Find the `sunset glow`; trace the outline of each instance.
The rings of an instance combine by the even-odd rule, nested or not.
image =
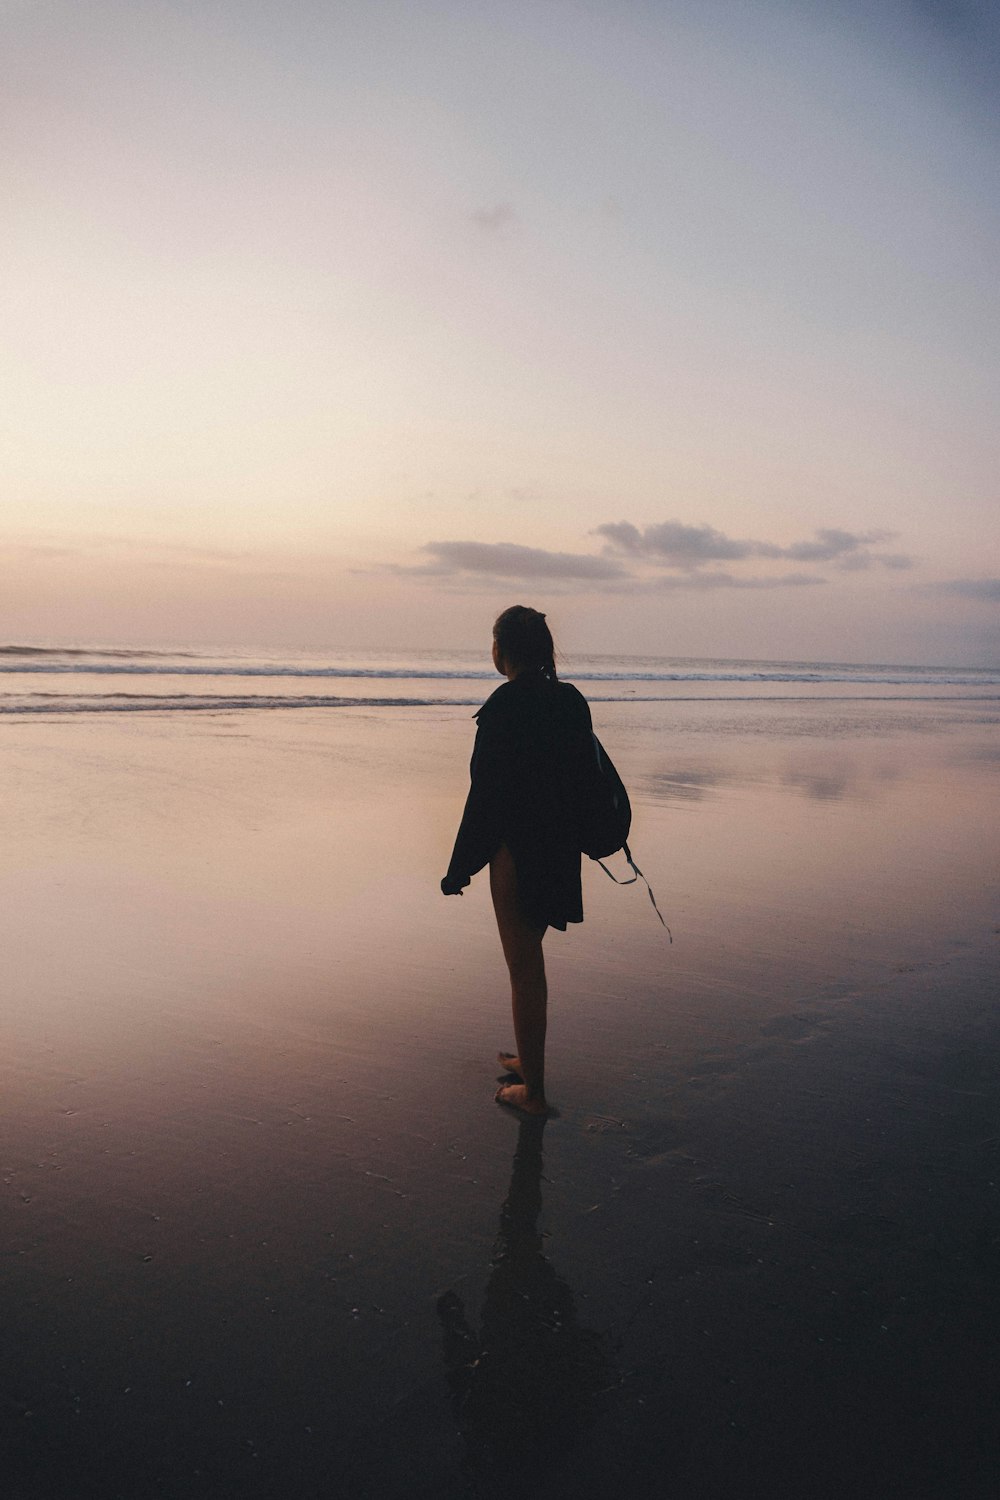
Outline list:
[[[997,242],[995,85],[998,27],[992,7],[881,3],[660,4],[296,3],[286,7],[44,0],[2,6],[8,241],[2,296],[6,444],[1,632],[10,641],[206,642],[320,646],[477,645],[493,610],[522,595],[551,610],[570,649],[986,664],[997,658],[996,454]]]

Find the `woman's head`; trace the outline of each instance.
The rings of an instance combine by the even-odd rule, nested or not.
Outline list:
[[[494,660],[499,671],[512,675],[529,670],[540,670],[554,681],[556,676],[553,639],[544,614],[527,606],[515,605],[502,612],[493,626]]]

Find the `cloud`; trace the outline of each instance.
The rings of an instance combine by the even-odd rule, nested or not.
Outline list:
[[[936,586],[942,592],[965,598],[987,602],[1000,602],[1000,578],[964,578],[949,581]]]
[[[517,221],[517,215],[511,204],[507,202],[501,202],[489,208],[483,206],[475,210],[470,216],[472,222],[487,234],[498,234],[510,225]]]
[[[709,525],[693,526],[675,520],[646,527],[641,533],[633,524],[626,522],[605,524],[596,528],[596,534],[604,536],[619,551],[661,559],[675,567],[695,567],[707,561],[741,559],[752,555],[757,544],[732,540]]]
[[[493,578],[567,580],[604,584],[626,580],[630,575],[621,565],[603,556],[554,552],[512,543],[482,543],[470,541],[429,542],[422,550],[430,555],[431,561],[421,567],[405,570],[434,576],[470,574]]]
[[[836,564],[841,571],[862,571],[878,566],[891,570],[904,570],[912,568],[914,559],[904,554],[881,554],[859,551],[843,556]]]
[[[710,525],[692,525],[673,520],[648,526],[641,531],[630,522],[609,523],[596,528],[596,533],[606,539],[612,551],[638,558],[643,557],[671,568],[696,569],[708,562],[745,560],[751,557],[809,562],[831,562],[846,570],[859,570],[876,564],[892,568],[908,568],[912,561],[903,554],[881,554],[870,551],[871,546],[892,539],[894,533],[877,530],[856,534],[835,528],[817,528],[812,539],[785,546],[762,540],[731,538]]]
[[[833,528],[819,528],[814,534],[814,540],[797,543],[785,549],[780,549],[781,555],[801,561],[828,561],[859,553],[863,547],[888,539],[891,533],[876,531],[857,534]]]
[[[832,561],[846,571],[856,571],[876,564],[892,568],[905,568],[911,566],[911,559],[901,554],[880,554],[869,551],[872,546],[893,539],[895,534],[887,531],[875,530],[863,533],[852,533],[832,528],[820,528],[814,534],[814,540],[797,543],[787,548],[778,549],[776,554],[794,560],[815,562]]]
[[[443,541],[426,544],[423,550],[429,560],[414,567],[392,568],[397,573],[429,579],[530,581],[575,585],[586,589],[615,590],[627,585],[632,590],[660,592],[666,590],[767,589],[808,586],[826,582],[821,576],[799,572],[769,577],[741,577],[717,569],[691,570],[678,574],[648,576],[605,555],[591,555],[550,551],[511,543],[484,543],[469,541]]]
[[[421,549],[425,560],[410,566],[392,565],[389,570],[399,575],[470,585],[499,581],[540,581],[565,589],[616,592],[623,589],[650,594],[672,591],[761,590],[812,587],[829,581],[812,570],[748,572],[716,565],[725,562],[737,564],[750,560],[826,562],[841,570],[910,567],[910,559],[902,554],[875,553],[870,549],[893,534],[881,531],[854,533],[832,528],[817,529],[812,540],[785,546],[760,540],[731,538],[710,525],[669,521],[640,528],[624,520],[599,526],[594,533],[606,543],[599,553],[556,552],[515,543],[448,540],[429,542]]]
[[[656,589],[680,590],[684,589],[707,590],[724,588],[739,589],[770,589],[786,587],[799,587],[824,584],[828,581],[820,575],[795,573],[766,577],[755,576],[741,577],[726,572],[711,570],[701,572],[697,571],[679,575],[663,575],[656,579],[653,585]]]

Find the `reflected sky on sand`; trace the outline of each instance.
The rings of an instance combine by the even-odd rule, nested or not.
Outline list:
[[[6,797],[0,807],[0,950],[5,954],[2,1073],[10,1225],[5,1240],[0,1377],[14,1413],[5,1479],[26,1499],[165,1500],[460,1500],[523,1493],[526,1451],[550,1500],[602,1500],[617,1492],[718,1500],[759,1493],[790,1500],[991,1498],[972,1473],[1000,1393],[966,1378],[993,1289],[996,1078],[996,727],[983,708],[913,706],[910,733],[855,704],[850,735],[837,704],[768,707],[770,738],[732,708],[595,704],[595,725],[633,795],[632,849],[675,936],[670,946],[641,887],[620,888],[585,868],[583,927],[545,939],[550,988],[548,1080],[559,1117],[521,1125],[493,1104],[496,1048],[511,1045],[508,985],[485,880],[450,901],[438,889],[465,795],[473,726],[465,709],[130,716],[24,721],[0,740]]]
[[[832,705],[808,705],[794,714],[752,711],[735,721],[718,707],[687,719],[672,713],[662,718],[659,734],[650,733],[641,746],[641,772],[637,790],[652,802],[683,807],[766,787],[820,802],[884,800],[896,784],[926,789],[952,766],[988,765],[999,757],[994,735],[998,715],[982,716],[979,708],[962,716],[927,705],[887,719],[881,704],[864,713],[865,705],[855,706],[848,716]],[[615,728],[636,737],[638,726],[615,715]]]
[[[706,752],[714,763],[709,765],[681,764],[643,777],[642,792],[655,802],[686,804],[705,801],[728,791],[766,785],[819,801],[874,800],[884,795],[887,786],[908,775],[907,769],[884,756],[873,756],[833,746],[771,758],[766,762],[749,758],[742,762]]]

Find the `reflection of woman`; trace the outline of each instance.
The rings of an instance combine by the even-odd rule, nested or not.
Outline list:
[[[601,1397],[615,1382],[602,1335],[579,1326],[571,1291],[542,1253],[542,1236],[536,1223],[541,1209],[542,1138],[545,1119],[522,1120],[509,1192],[501,1212],[500,1226],[477,1334],[469,1327],[461,1299],[451,1290],[439,1299],[438,1310],[444,1333],[444,1356],[460,1426],[471,1464],[488,1468],[509,1463],[513,1451],[520,1463],[555,1458],[569,1449],[594,1420]]]
[[[460,894],[473,875],[489,863],[491,892],[502,946],[510,975],[516,1054],[500,1053],[498,1061],[524,1081],[500,1087],[495,1098],[530,1114],[545,1114],[544,1066],[547,996],[542,940],[547,927],[564,928],[583,919],[575,789],[592,752],[590,711],[582,695],[571,685],[557,680],[553,641],[543,613],[517,605],[499,615],[494,627],[493,662],[506,679],[477,713],[478,728],[471,766],[471,786],[447,875],[441,883],[444,894]]]

